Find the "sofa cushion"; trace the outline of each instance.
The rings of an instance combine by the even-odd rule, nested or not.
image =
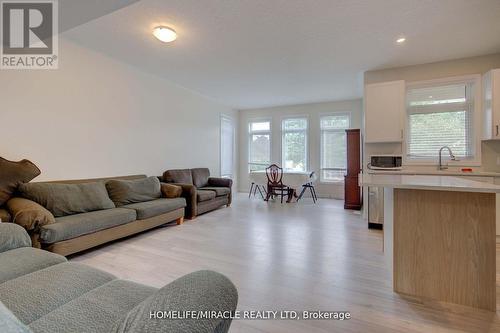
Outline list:
[[[161,183],[161,187],[162,197],[165,198],[177,198],[181,196],[183,190],[181,186],[173,185],[174,184]]]
[[[177,169],[173,170],[167,170],[163,175],[163,181],[170,183],[172,183],[193,184],[193,180],[191,170],[189,169]]]
[[[203,187],[202,190],[207,190],[214,191],[216,194],[216,196],[222,196],[229,195],[230,193],[230,188],[224,187]]]
[[[25,247],[32,247],[31,239],[25,229],[20,226],[13,223],[6,223],[2,222],[0,225],[0,253],[18,248]]]
[[[110,332],[113,325],[135,306],[154,293],[157,289],[155,288],[123,280],[113,280],[65,304],[30,324],[31,329],[35,332],[45,333],[61,332],[63,327],[65,332]]]
[[[4,282],[30,273],[59,263],[66,262],[66,258],[60,255],[31,247],[23,247],[12,250],[6,252],[0,253],[0,284]]]
[[[186,206],[186,200],[183,198],[174,198],[170,199],[166,198],[162,198],[156,200],[138,203],[123,206],[120,208],[134,209],[137,213],[137,219],[141,220],[163,214]]]
[[[106,188],[111,199],[115,204],[118,207],[129,204],[154,200],[161,197],[160,180],[156,177],[149,177],[144,179],[130,180],[111,180],[106,183]]]
[[[0,284],[0,293],[2,301],[5,305],[19,320],[25,324],[29,324],[63,305],[64,304],[116,278],[113,275],[81,264],[67,262],[48,267]]]
[[[7,202],[8,200],[16,190],[19,184],[29,182],[41,173],[38,167],[28,160],[17,161],[19,162],[10,161],[0,157],[0,173],[0,206]]]
[[[12,217],[11,216],[10,212],[6,209],[4,208],[0,208],[0,222],[11,222]]]
[[[2,333],[30,333],[32,332],[29,328],[19,321],[17,317],[8,310],[2,302],[0,302],[0,326],[2,329]]]
[[[190,171],[192,171],[193,183],[197,188],[201,188],[207,186],[208,184],[208,180],[210,176],[210,172],[208,168],[195,168]]]
[[[35,202],[27,199],[18,197],[14,197],[7,202],[7,206],[12,214],[12,222],[13,222],[23,227],[27,230],[33,230],[40,226],[50,224],[55,222],[55,219],[52,213],[42,206]]]
[[[115,208],[115,206],[109,197],[103,182],[93,182],[89,183],[72,184],[54,183],[35,183],[21,184],[18,189],[22,196],[36,202],[46,208],[56,217],[58,217],[106,209]]]
[[[211,200],[215,198],[216,197],[216,193],[214,191],[206,190],[197,190],[197,202],[202,202]]]
[[[110,209],[73,215],[56,218],[56,223],[43,226],[40,229],[40,238],[42,243],[53,243],[69,239],[75,238],[79,236],[131,222],[137,219],[135,210],[120,208]]]

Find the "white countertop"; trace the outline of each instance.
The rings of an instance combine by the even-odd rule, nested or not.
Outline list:
[[[363,186],[375,186],[393,188],[432,190],[450,191],[471,192],[500,193],[500,186],[488,183],[470,180],[461,177],[432,175],[414,175],[392,174],[369,174],[365,173],[360,175],[360,184]]]
[[[481,171],[464,172],[459,170],[420,170],[405,169],[401,170],[367,170],[367,174],[374,174],[397,175],[435,175],[458,176],[462,176],[495,177],[500,177],[500,173],[497,172]]]

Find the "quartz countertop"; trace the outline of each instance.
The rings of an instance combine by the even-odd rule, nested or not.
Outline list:
[[[500,177],[500,172],[480,171],[465,172],[458,170],[420,170],[404,169],[402,170],[367,170],[367,174],[394,175],[432,175],[455,176],[466,176],[489,177]]]
[[[360,175],[360,186],[375,186],[391,188],[413,189],[428,190],[471,192],[500,193],[500,186],[488,183],[466,179],[458,176],[424,175],[385,174],[374,174],[364,173]]]

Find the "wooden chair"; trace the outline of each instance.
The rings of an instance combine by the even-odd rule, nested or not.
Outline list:
[[[266,168],[266,174],[268,182],[267,183],[267,193],[265,201],[268,201],[272,197],[277,196],[281,196],[281,203],[283,203],[283,198],[286,194],[287,198],[288,198],[290,192],[290,188],[283,184],[282,180],[283,174],[283,169],[276,165],[277,164],[273,164]]]
[[[302,197],[305,191],[309,188],[314,204],[315,202],[316,204],[317,198],[318,200],[313,182],[312,180],[311,182],[307,183],[302,186],[302,190],[300,194],[297,199],[298,202]],[[314,171],[310,174],[310,178],[313,179],[315,173]]]

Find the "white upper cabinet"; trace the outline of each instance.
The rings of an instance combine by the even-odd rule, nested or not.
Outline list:
[[[365,142],[370,143],[395,142],[403,142],[403,123],[405,111],[405,81],[396,81],[368,84],[365,87],[364,101],[365,103]]]
[[[500,69],[495,69],[490,71],[483,76],[483,139],[488,140],[500,140],[500,135],[499,129],[500,123]]]

